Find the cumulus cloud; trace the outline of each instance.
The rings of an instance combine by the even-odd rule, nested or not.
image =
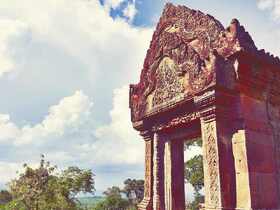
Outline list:
[[[110,9],[116,10],[120,10],[119,11],[129,22],[133,21],[134,18],[137,13],[136,4],[136,0],[105,0],[104,4],[105,6],[105,8],[109,13]]]
[[[11,112],[16,116],[17,120],[38,120],[45,112],[49,105],[58,99],[78,89],[83,89],[87,94],[97,98],[96,106],[100,106],[98,117],[107,114],[110,107],[112,90],[122,85],[128,81],[134,82],[138,80],[144,58],[152,33],[152,29],[131,26],[126,20],[121,18],[113,19],[105,8],[97,1],[85,1],[81,0],[73,1],[63,0],[57,1],[27,0],[23,2],[19,0],[3,0],[0,5],[0,20],[4,16],[6,20],[19,22],[26,31],[24,36],[29,45],[23,50],[24,57],[17,56],[9,61],[9,72],[13,65],[13,72],[19,72],[12,81],[3,80],[0,84],[0,93],[2,97],[9,98],[9,103],[1,103],[0,109]],[[19,107],[14,104],[27,103],[24,111],[19,111]],[[16,48],[21,44],[17,42],[13,42]],[[18,53],[18,47],[11,51]],[[12,38],[12,33],[9,33],[8,39]],[[8,88],[14,91],[3,91]],[[0,49],[6,45],[1,43]],[[1,57],[8,54],[0,53]],[[101,88],[104,94],[99,94]],[[106,101],[102,106],[100,101]]]
[[[51,137],[63,136],[65,132],[72,132],[76,130],[87,121],[90,115],[93,103],[91,101],[88,96],[84,95],[83,91],[76,91],[73,96],[66,97],[61,100],[58,104],[50,107],[49,109],[49,113],[42,122],[35,125],[34,126],[26,125],[20,128],[14,123],[10,120],[10,116],[6,114],[0,114],[0,131],[1,133],[0,140],[5,141],[9,141],[10,140],[14,141],[15,145],[29,144],[31,143],[36,144],[41,143],[42,139],[47,139]]]
[[[23,56],[23,48],[25,48],[27,43],[28,43],[29,31],[27,25],[20,21],[7,19],[0,19],[0,77],[14,70],[19,63],[17,64],[14,60],[16,56]]]
[[[132,21],[137,13],[137,8],[136,10],[135,2],[131,3],[129,3],[125,9],[123,11],[123,15],[128,18],[129,21]]]
[[[111,8],[115,9],[119,7],[121,3],[125,2],[125,0],[106,0],[105,3],[105,5],[109,6]]]
[[[92,110],[92,103],[88,96],[84,95],[82,91],[77,91],[74,95],[63,98],[58,104],[49,108],[49,114],[45,117],[43,121],[33,126],[26,125],[21,128],[11,121],[8,115],[0,115],[0,132],[6,136],[6,143],[12,147],[11,153],[0,159],[7,159],[7,161],[0,161],[0,173],[2,177],[2,171],[6,166],[7,170],[4,174],[8,174],[6,179],[0,181],[0,185],[8,181],[15,176],[15,171],[20,169],[23,160],[34,165],[36,161],[41,153],[46,154],[47,159],[60,166],[78,164],[82,167],[93,168],[98,177],[100,174],[95,169],[100,167],[107,179],[114,173],[118,174],[117,180],[121,180],[131,176],[136,177],[143,175],[144,159],[144,141],[132,127],[130,120],[130,114],[128,106],[128,85],[115,89],[113,95],[113,106],[110,112],[110,123],[95,127],[91,123],[94,119],[94,110]],[[109,188],[110,182],[103,180],[99,177],[99,183],[96,185],[104,189],[104,185]],[[9,160],[9,155],[15,157],[13,151],[17,151],[15,160]],[[11,144],[15,143],[16,147]]]
[[[113,107],[111,111],[110,110],[111,121],[108,125],[104,125],[96,129],[95,134],[97,140],[95,143],[95,145],[98,150],[96,154],[97,162],[103,161],[108,163],[112,163],[143,164],[144,156],[144,143],[137,132],[133,128],[130,119],[130,111],[128,107],[128,96],[129,90],[127,85],[122,87],[114,90],[113,103]]]
[[[10,167],[9,164],[19,164],[23,160],[29,164],[38,161],[40,154],[45,154],[48,160],[61,167],[76,165],[87,168],[92,168],[98,177],[96,166],[108,168],[108,163],[112,172],[122,164],[124,169],[122,174],[129,174],[129,170],[134,174],[142,174],[143,157],[144,153],[143,142],[137,133],[131,127],[128,106],[128,87],[118,88],[129,81],[134,82],[138,80],[140,71],[152,33],[152,29],[132,26],[127,19],[132,17],[134,13],[126,11],[125,18],[113,19],[110,15],[109,11],[96,0],[91,1],[75,0],[46,1],[40,0],[2,0],[0,6],[0,74],[1,78],[0,89],[0,95],[2,99],[0,105],[0,160],[3,169],[7,165],[13,172],[17,166]],[[118,8],[124,1],[111,1],[111,8]],[[99,183],[106,183],[109,187],[111,182],[106,181],[99,177]],[[127,169],[134,164],[142,165],[139,167]],[[111,173],[107,172],[101,176],[110,177]],[[92,109],[92,97],[95,101]],[[0,184],[7,181],[0,179]],[[4,75],[14,75],[8,78]],[[130,175],[122,175],[126,178]],[[102,190],[105,186],[99,186]]]
[[[265,9],[271,9],[272,8],[274,4],[274,0],[257,0],[258,6],[259,8],[264,10]]]
[[[272,12],[272,16],[277,20],[280,20],[280,1],[278,0],[257,0],[257,5],[259,9],[264,10],[270,10]]]
[[[17,176],[16,172],[19,171],[22,165],[18,163],[12,163],[0,161],[0,172],[1,178],[0,187],[2,183],[7,183]]]
[[[20,131],[18,127],[12,122],[10,120],[10,116],[6,114],[0,114],[0,134],[1,132],[0,138],[0,142],[6,142],[12,140],[19,135]]]

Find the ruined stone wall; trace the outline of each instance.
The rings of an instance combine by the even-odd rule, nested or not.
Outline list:
[[[244,133],[243,137],[235,138],[234,145],[243,145],[235,148],[235,152],[237,173],[237,185],[240,184],[238,191],[240,192],[239,205],[247,205],[259,209],[266,208],[279,209],[280,191],[280,152],[279,148],[280,142],[280,107],[279,80],[280,69],[276,69],[267,63],[261,62],[254,60],[247,60],[245,65],[241,63],[239,71],[241,76],[239,80],[240,100],[240,110],[245,130],[239,131]],[[249,182],[249,189],[243,187],[245,182]],[[242,159],[247,160],[247,163],[239,163]],[[245,195],[249,196],[252,199],[246,199]],[[249,174],[248,178],[245,173]]]

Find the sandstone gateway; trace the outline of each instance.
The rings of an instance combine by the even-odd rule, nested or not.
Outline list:
[[[279,59],[262,50],[258,50],[250,36],[235,18],[226,30],[220,22],[210,16],[183,6],[175,6],[167,3],[153,36],[144,64],[139,83],[130,87],[130,104],[133,126],[144,138],[146,147],[145,156],[145,198],[139,206],[140,210],[185,210],[184,173],[184,141],[196,137],[202,137],[203,143],[203,157],[205,184],[205,209],[280,209],[280,74],[280,63]]]

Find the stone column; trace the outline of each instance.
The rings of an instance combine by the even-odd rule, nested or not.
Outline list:
[[[233,153],[235,162],[236,178],[236,208],[241,209],[251,209],[251,200],[250,185],[248,173],[248,167],[246,147],[246,139],[245,132],[244,130],[240,130],[234,134],[233,137],[232,141],[233,149]]]
[[[153,202],[152,198],[153,194],[153,133],[146,131],[145,132],[141,132],[141,134],[145,141],[145,181],[144,194],[144,198],[140,204],[138,205],[138,209],[141,210],[152,210],[153,208]]]
[[[171,160],[170,164],[171,174],[171,207],[173,207],[169,210],[185,210],[185,201],[184,180],[184,141],[180,139],[173,139],[170,143],[170,154]]]
[[[203,120],[201,122],[201,126],[203,145],[203,159],[204,175],[205,197],[205,209],[216,209],[221,207],[221,188],[220,183],[219,162],[219,158],[217,140],[217,136],[216,123],[214,120],[210,122],[207,122]]]
[[[164,181],[165,199],[165,209],[168,210],[172,210],[172,185],[171,187],[172,179],[172,174],[171,170],[172,166],[171,147],[171,142],[169,141],[167,142],[165,142],[164,159]]]
[[[161,135],[157,133],[154,136],[154,142],[153,149],[154,147],[153,158],[153,210],[165,210],[164,188],[164,148],[165,140],[162,135]]]
[[[243,153],[245,158],[239,158],[246,168],[239,164],[235,164],[240,167],[240,172],[237,177],[242,185],[242,189],[247,188],[248,193],[247,194],[248,200],[243,200],[239,199],[238,206],[236,207],[255,209],[279,209],[279,201],[280,197],[277,185],[277,180],[279,176],[277,168],[277,159],[280,155],[277,151],[277,141],[279,141],[277,133],[277,128],[279,125],[279,106],[273,105],[266,101],[254,98],[245,94],[241,94],[240,97],[241,102],[240,103],[244,125],[243,131],[241,131],[243,138],[238,138],[236,145],[243,145]],[[243,197],[241,193],[245,194],[240,190],[236,192],[240,194],[239,198]],[[247,183],[242,180],[246,179]]]
[[[232,140],[231,127],[232,125],[230,121],[225,120],[225,118],[220,116],[218,118],[215,113],[207,111],[209,112],[202,114],[201,123],[201,129],[203,144],[203,160],[204,174],[205,196],[205,209],[234,209],[236,205],[236,191],[235,176],[234,161],[232,149],[232,145],[231,138]]]
[[[185,210],[185,203],[184,180],[184,140],[174,139],[165,143],[165,153],[164,157],[165,173],[165,210]]]

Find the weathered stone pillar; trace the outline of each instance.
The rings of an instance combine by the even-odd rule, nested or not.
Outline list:
[[[250,186],[248,172],[247,152],[246,151],[246,139],[245,132],[244,130],[240,130],[234,134],[233,137],[232,141],[233,147],[233,153],[235,162],[236,178],[236,208],[241,209],[251,209],[251,203]]]
[[[242,116],[244,123],[244,128],[241,130],[238,138],[236,137],[234,142],[237,148],[235,149],[236,167],[238,170],[237,181],[241,186],[237,190],[238,198],[237,207],[241,208],[260,209],[280,209],[279,202],[280,197],[277,184],[278,175],[277,164],[277,160],[279,157],[279,151],[276,150],[278,138],[274,130],[276,127],[271,125],[277,125],[280,121],[273,118],[279,117],[279,107],[275,107],[266,101],[254,98],[245,94],[241,94],[241,106]],[[242,152],[242,156],[237,154]],[[243,199],[246,195],[247,199]]]
[[[171,140],[165,144],[165,204],[166,210],[185,210],[185,203],[184,180],[184,140],[174,139],[172,140]]]
[[[153,162],[153,133],[152,133],[148,131],[144,131],[146,132],[141,132],[141,134],[143,137],[145,141],[145,181],[144,194],[144,198],[140,204],[138,205],[138,209],[141,210],[152,210],[153,208]]]
[[[172,169],[171,171],[172,165],[171,148],[171,143],[172,142],[169,141],[165,142],[164,160],[164,181],[165,199],[165,209],[167,210],[171,210],[172,208],[172,185],[171,187],[172,179]]]
[[[216,122],[213,118],[213,120],[209,122],[202,120],[201,125],[203,145],[203,158],[204,174],[205,196],[205,209],[216,209],[222,207],[221,198],[220,173],[219,168],[219,160],[217,132],[216,126]]]
[[[180,140],[174,141],[173,140],[171,148],[172,164],[172,193],[173,197],[172,204],[172,209],[185,210],[185,191],[184,186],[185,188],[184,167],[184,142],[181,138]]]
[[[165,210],[164,187],[164,150],[165,140],[163,136],[157,133],[156,132],[154,136],[153,155],[153,210]]]
[[[224,120],[225,118],[220,116],[216,116],[215,109],[202,113],[201,124],[201,130],[203,142],[203,160],[204,174],[205,196],[205,209],[234,209],[236,205],[236,191],[234,161],[232,149],[232,137],[230,121]]]

